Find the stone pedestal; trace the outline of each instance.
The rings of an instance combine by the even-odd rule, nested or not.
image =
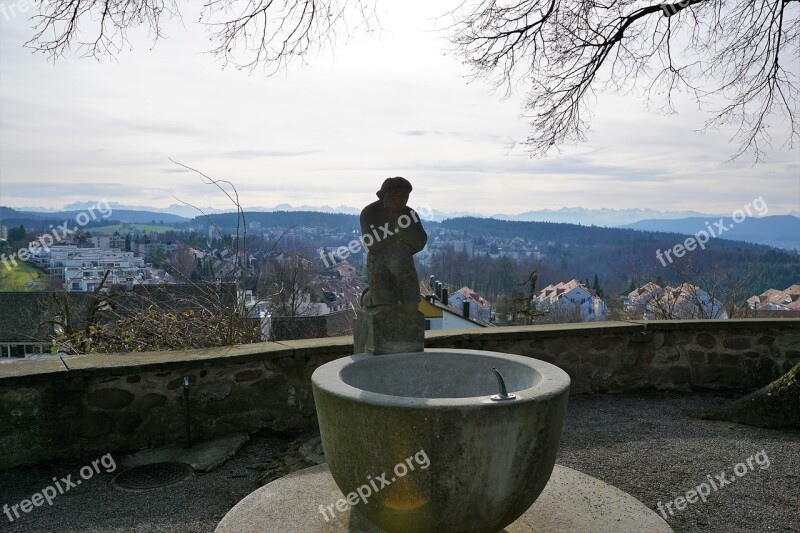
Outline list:
[[[366,353],[377,354],[420,352],[424,350],[424,315],[416,309],[411,310],[398,306],[363,307],[358,313],[354,333],[354,353]]]
[[[226,514],[214,533],[309,533],[385,533],[345,503],[340,512],[335,505],[345,498],[336,485],[326,465],[318,465],[276,480],[250,494]],[[591,533],[604,532],[627,533],[672,533],[672,529],[661,517],[632,496],[595,478],[557,464],[547,486],[537,501],[517,520],[499,533]]]

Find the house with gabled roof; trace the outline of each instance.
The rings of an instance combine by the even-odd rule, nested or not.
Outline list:
[[[676,287],[668,286],[665,289],[651,281],[628,294],[627,310],[646,319],[727,319],[728,315],[724,308],[724,304],[696,285],[685,282]]]
[[[756,310],[800,312],[800,284],[794,284],[784,290],[772,289],[765,290],[761,295],[749,297],[747,302],[750,309]]]
[[[463,315],[464,301],[469,305],[468,316],[476,317],[488,322],[491,320],[492,307],[490,302],[479,295],[473,290],[465,286],[460,289],[449,296],[449,303],[453,305],[456,309],[461,309]]]
[[[449,290],[440,283],[435,283],[436,287],[431,287],[428,281],[424,280],[420,282],[420,302],[418,308],[425,317],[425,330],[460,329],[482,327],[495,327],[492,323],[479,317],[471,315],[469,305],[459,308],[451,303],[449,296]]]
[[[597,296],[595,292],[576,279],[549,285],[536,294],[533,299],[538,310],[546,311],[558,307],[566,308],[570,306],[579,307],[582,320],[589,321],[605,320],[607,313],[606,301]]]

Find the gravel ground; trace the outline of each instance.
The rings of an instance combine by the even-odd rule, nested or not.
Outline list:
[[[688,414],[732,398],[706,394],[651,393],[583,396],[570,399],[566,424],[559,451],[558,463],[591,475],[629,493],[657,512],[661,501],[667,521],[676,532],[742,532],[789,531],[800,532],[800,431],[767,430],[729,423],[704,421],[692,418]],[[726,480],[735,476],[737,480],[712,491],[706,502],[699,501],[671,515],[664,505],[711,478],[724,472]],[[753,470],[738,467],[741,478],[734,475],[734,467],[752,457]],[[759,458],[766,469],[758,465]]]
[[[724,471],[726,478],[734,477],[734,467],[752,457],[753,467],[735,481],[712,492],[705,503],[699,501],[670,516],[665,506],[667,520],[676,532],[703,532],[800,531],[800,431],[763,430],[740,425],[696,420],[688,414],[729,398],[718,395],[652,392],[631,394],[571,397],[559,454],[558,463],[596,477],[629,493],[657,512],[659,503],[665,504]],[[258,486],[262,473],[246,466],[269,461],[272,456],[286,451],[299,435],[260,434],[253,437],[234,459],[212,473],[196,476],[175,486],[144,492],[122,492],[109,485],[113,474],[104,472],[57,497],[51,507],[44,504],[12,523],[0,513],[0,531],[49,532],[211,532],[227,511]],[[80,461],[66,461],[0,472],[0,504],[14,505],[52,483],[52,477],[78,476],[79,469],[98,457],[89,457]],[[756,458],[765,466],[764,455],[754,456],[763,450],[770,464],[762,470]]]

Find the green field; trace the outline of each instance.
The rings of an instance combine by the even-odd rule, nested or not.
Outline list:
[[[0,261],[0,292],[31,292],[48,290],[48,286],[46,274],[39,270],[23,262],[17,260],[16,266],[10,262],[4,262]],[[27,286],[27,282],[36,281],[41,282],[31,287]]]
[[[134,223],[126,223],[122,224],[119,224],[97,227],[86,228],[91,234],[99,233],[112,235],[115,232],[119,232],[123,236],[127,233],[140,233],[144,232],[151,233],[163,233],[169,231],[179,231],[179,229],[168,225],[158,225]]]

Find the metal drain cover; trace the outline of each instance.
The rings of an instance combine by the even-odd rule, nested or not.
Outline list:
[[[119,473],[113,478],[112,483],[118,489],[133,491],[143,491],[162,487],[174,484],[189,478],[192,474],[192,469],[186,463],[172,462],[161,462],[134,467]]]

